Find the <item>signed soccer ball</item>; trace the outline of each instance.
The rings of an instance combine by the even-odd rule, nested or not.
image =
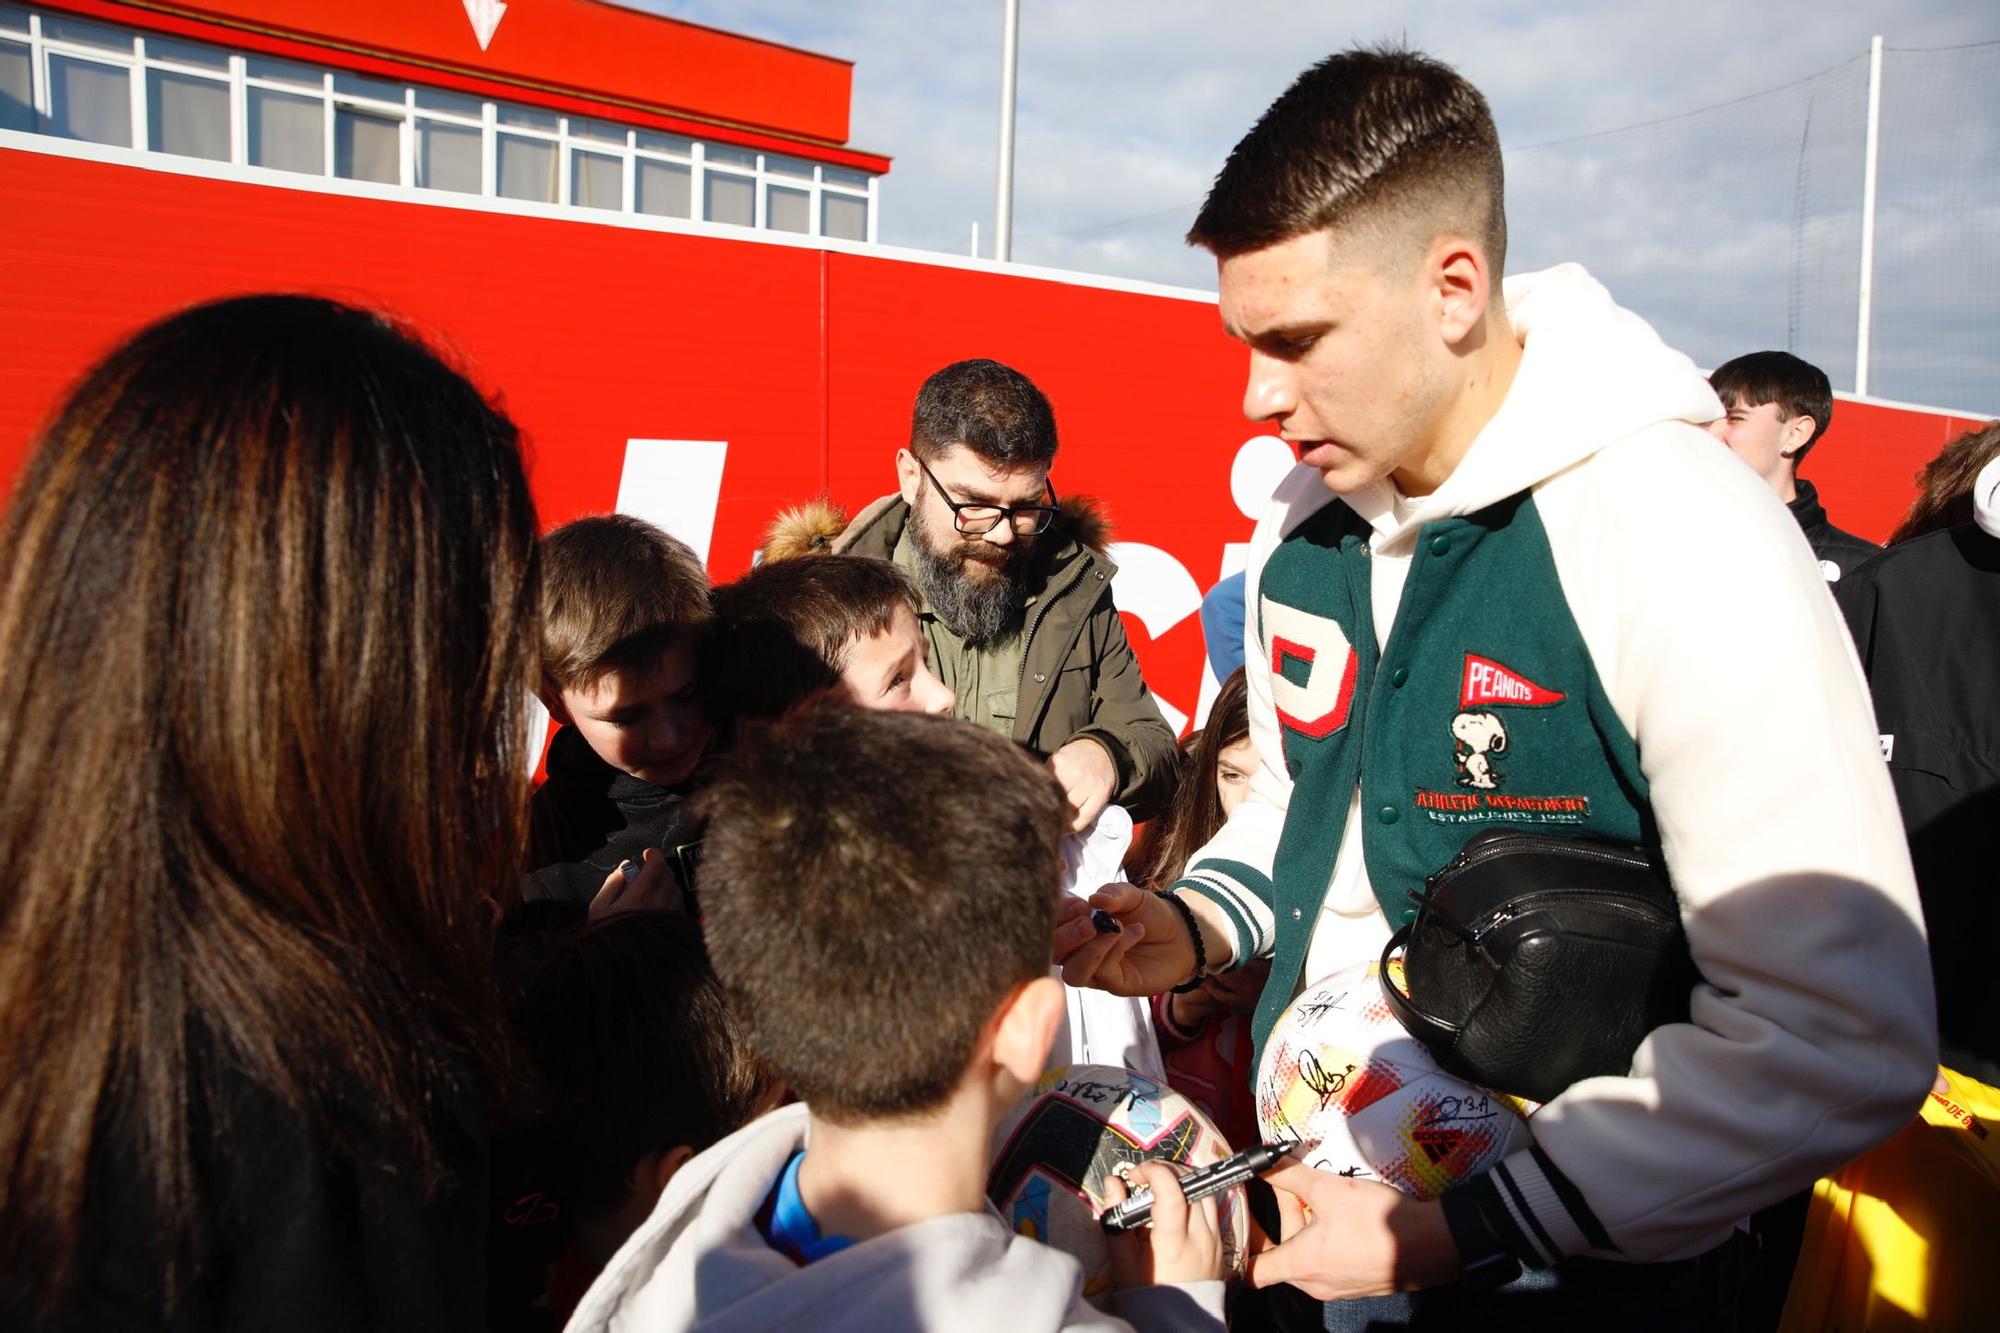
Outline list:
[[[1537,1104],[1476,1087],[1440,1070],[1425,1048],[1405,1031],[1383,999],[1378,963],[1365,963],[1341,970],[1304,990],[1281,1016],[1264,1048],[1255,1085],[1260,1124],[1266,1143],[1296,1142],[1305,1164],[1346,1176],[1380,1180],[1428,1201],[1533,1142],[1524,1121]],[[1400,983],[1400,962],[1391,971]]]
[[[1206,1116],[1184,1097],[1148,1076],[1120,1067],[1075,1064],[1046,1072],[1023,1104],[999,1127],[987,1185],[987,1195],[1013,1230],[1068,1253],[1083,1266],[1085,1297],[1103,1304],[1112,1293],[1106,1237],[1097,1219],[1109,1204],[1103,1181],[1120,1166],[1162,1158],[1199,1168],[1225,1158],[1233,1151]],[[1226,1272],[1238,1267],[1247,1237],[1247,1212],[1240,1186],[1216,1196]]]

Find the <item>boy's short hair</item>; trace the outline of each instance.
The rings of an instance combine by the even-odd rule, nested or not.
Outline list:
[[[914,405],[908,448],[919,458],[930,462],[954,444],[962,445],[988,463],[1006,466],[1030,465],[1046,470],[1053,464],[1059,444],[1051,402],[1025,374],[991,358],[956,362],[933,373],[922,385]]]
[[[761,1054],[815,1112],[831,1122],[850,1124],[921,1113],[946,1101],[965,1071],[983,1028],[1012,990],[1050,971],[1053,916],[1068,806],[1047,767],[995,734],[954,719],[836,707],[804,709],[750,737],[698,800],[709,822],[702,883],[713,959]]]
[[[850,651],[859,640],[890,631],[898,607],[906,607],[914,617],[921,609],[921,600],[911,577],[887,560],[853,555],[812,554],[766,563],[714,592],[715,619],[708,649],[713,667],[702,672],[717,714],[734,719],[773,718],[820,691],[838,685]]]
[[[1811,416],[1816,426],[1811,438],[1792,455],[1795,463],[1802,461],[1829,426],[1833,410],[1833,398],[1829,379],[1821,369],[1788,352],[1773,350],[1742,355],[1724,363],[1711,374],[1710,383],[1726,409],[1733,406],[1752,408],[1775,402],[1784,421],[1803,415]]]
[[[651,524],[628,515],[614,514],[581,518],[553,530],[542,539],[540,550],[542,590],[542,683],[547,692],[587,688],[608,672],[642,666],[710,618],[708,576],[693,549]]]
[[[616,915],[584,930],[554,950],[528,982],[515,1011],[516,1027],[550,1097],[551,1137],[559,1196],[583,1217],[604,1215],[626,1201],[635,1165],[648,1153],[685,1145],[699,1152],[754,1118],[780,1085],[753,1053],[708,960],[698,923],[675,912],[633,912]]]
[[[1428,242],[1448,230],[1480,239],[1495,278],[1504,271],[1506,236],[1503,169],[1498,136],[1488,104],[1476,88],[1448,66],[1419,52],[1385,48],[1342,51],[1309,68],[1277,99],[1230,153],[1186,239],[1225,259],[1318,231],[1364,220],[1391,235]]]

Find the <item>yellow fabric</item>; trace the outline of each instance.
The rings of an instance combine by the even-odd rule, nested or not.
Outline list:
[[[1780,1329],[1784,1333],[1981,1329],[2000,1326],[2000,1090],[1948,1069],[1941,1071],[1942,1088],[1929,1095],[1918,1119],[1885,1144],[1816,1184],[1798,1262]]]

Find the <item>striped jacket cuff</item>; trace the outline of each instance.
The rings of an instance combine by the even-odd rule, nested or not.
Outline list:
[[[1188,891],[1199,895],[1218,906],[1234,933],[1234,955],[1228,970],[1237,970],[1255,958],[1272,951],[1276,931],[1271,908],[1272,886],[1269,877],[1246,863],[1222,859],[1206,859],[1189,866],[1168,891]]]
[[[1473,1191],[1483,1216],[1504,1247],[1522,1262],[1538,1267],[1550,1267],[1569,1255],[1588,1249],[1615,1253],[1617,1248],[1577,1188],[1539,1147],[1516,1153],[1461,1187]]]

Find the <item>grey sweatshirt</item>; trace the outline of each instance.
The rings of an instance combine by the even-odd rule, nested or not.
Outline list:
[[[805,1145],[808,1117],[803,1104],[775,1110],[693,1159],[674,1176],[652,1215],[617,1253],[587,1293],[567,1327],[569,1333],[609,1333],[614,1330],[745,1330],[808,1327],[829,1333],[942,1328],[965,1333],[1039,1333],[1043,1330],[1222,1329],[1223,1284],[1219,1281],[1143,1288],[1119,1295],[1119,1310],[1130,1323],[1097,1310],[1081,1298],[1082,1270],[1071,1256],[1013,1233],[993,1211],[942,1216],[860,1243],[801,1268],[767,1244],[754,1221],[792,1154]]]

